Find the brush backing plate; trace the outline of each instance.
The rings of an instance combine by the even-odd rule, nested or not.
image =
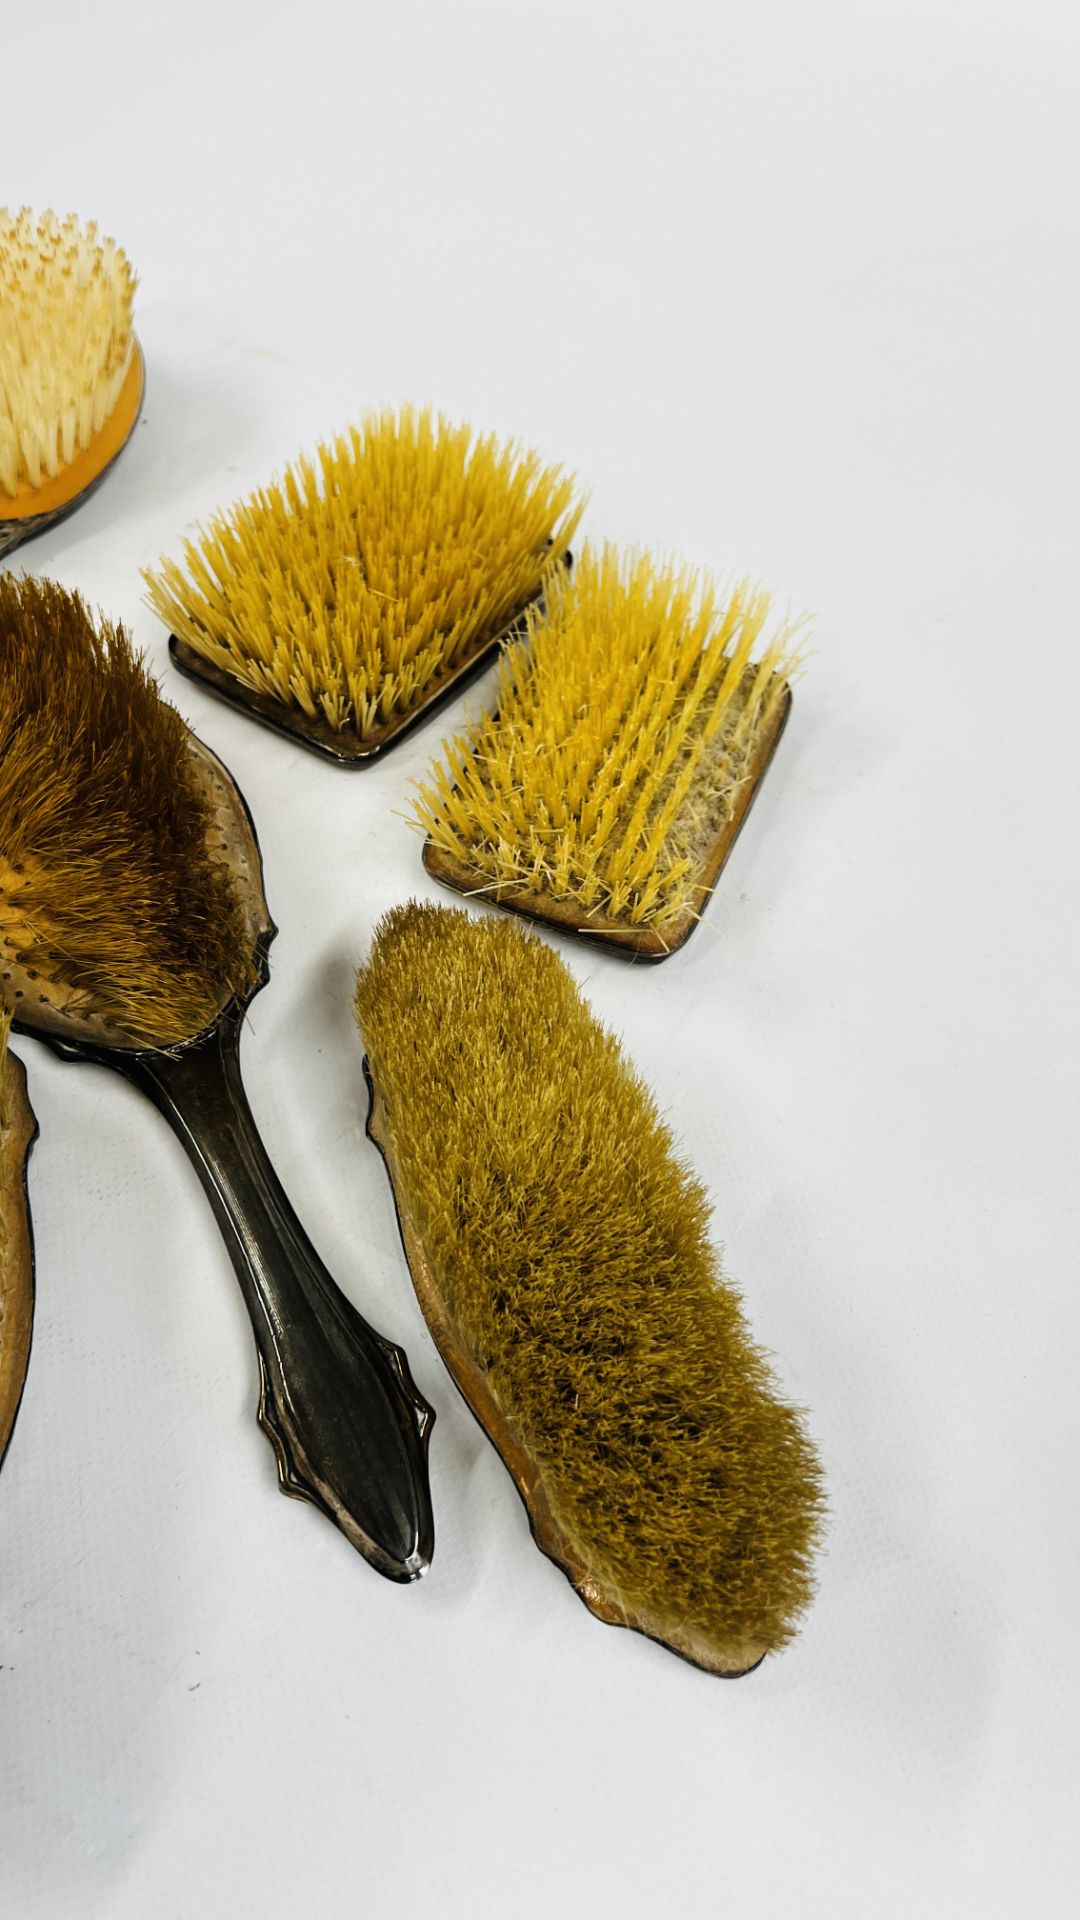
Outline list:
[[[701,919],[766,774],[787,723],[792,704],[791,688],[786,686],[771,723],[756,742],[748,774],[738,789],[731,813],[700,863],[689,907],[663,934],[600,914],[583,915],[581,907],[568,897],[527,893],[515,888],[492,884],[484,876],[426,838],[421,855],[427,873],[460,894],[498,906],[525,919],[621,952],[630,958],[658,964],[683,947]]]
[[[15,499],[0,496],[0,557],[59,522],[80,507],[106,477],[130,439],[140,415],[145,391],[145,364],[141,349],[136,339],[128,372],[115,408],[87,449],[81,451],[58,475],[37,488],[25,487]]]
[[[25,1067],[9,1050],[0,1066],[0,1461],[2,1465],[21,1399],[30,1352],[34,1303],[33,1243],[27,1188],[27,1163],[38,1129],[28,1098]]]
[[[602,1587],[572,1549],[554,1517],[541,1474],[530,1457],[514,1425],[497,1402],[448,1311],[417,1228],[404,1201],[383,1105],[365,1056],[364,1072],[369,1094],[367,1133],[382,1155],[391,1184],[399,1230],[416,1295],[439,1353],[464,1400],[502,1459],[525,1506],[535,1545],[563,1572],[588,1609],[604,1623],[637,1631],[719,1678],[738,1678],[755,1669],[766,1656],[761,1646],[719,1647],[680,1622],[630,1614]]]
[[[524,606],[509,624],[495,634],[482,638],[464,660],[438,680],[430,692],[407,712],[394,715],[364,740],[347,730],[334,730],[324,718],[314,717],[247,688],[239,679],[202,657],[189,643],[173,633],[169,638],[169,651],[174,665],[187,678],[197,682],[221,700],[265,726],[340,766],[355,767],[374,759],[434,713],[478,676],[499,647],[521,639],[526,631]],[[541,597],[538,593],[525,605],[531,605]]]

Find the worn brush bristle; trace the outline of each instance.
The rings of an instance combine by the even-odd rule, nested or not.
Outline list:
[[[562,559],[582,509],[573,504],[573,482],[531,454],[421,410],[379,413],[286,470],[283,479],[216,517],[184,550],[185,568],[167,559],[146,573],[150,603],[173,633],[247,690],[364,741],[423,702],[446,676],[499,634],[538,590],[546,574]]]
[[[742,1666],[788,1640],[812,1593],[811,1561],[824,1510],[819,1465],[798,1415],[776,1396],[766,1360],[748,1333],[736,1293],[721,1279],[709,1236],[706,1192],[678,1158],[649,1094],[581,998],[566,967],[540,940],[512,924],[415,904],[393,910],[382,923],[357,984],[356,1011],[385,1125],[399,1211],[414,1225],[437,1292],[483,1386],[522,1440],[573,1560],[615,1614],[708,1665]]]
[[[14,499],[25,487],[39,488],[88,448],[116,406],[135,351],[132,316],[135,279],[124,253],[92,223],[83,227],[74,215],[59,220],[51,211],[36,218],[25,207],[17,215],[0,208],[0,518],[5,495]]]
[[[795,662],[791,625],[766,638],[769,596],[744,584],[725,594],[688,569],[658,563],[646,553],[624,560],[608,545],[598,552],[585,548],[571,576],[551,580],[542,607],[529,611],[527,635],[500,662],[496,710],[443,748],[447,758],[420,787],[414,813],[433,846],[467,870],[470,886],[513,901],[565,906],[583,931],[605,922],[656,934],[659,945],[699,905],[701,868],[736,805],[759,742],[771,732]]]
[[[0,574],[0,967],[13,963],[71,991],[79,1007],[111,1023],[131,1041],[162,1045],[193,1036],[211,1021],[223,999],[249,984],[252,962],[241,909],[227,872],[207,851],[212,812],[193,771],[189,732],[179,714],[164,701],[121,626],[102,620],[96,628],[82,598],[49,581]]]

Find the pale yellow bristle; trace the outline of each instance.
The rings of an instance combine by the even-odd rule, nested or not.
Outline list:
[[[14,215],[0,207],[0,500],[56,477],[98,434],[116,405],[135,349],[131,315],[136,281],[124,253],[91,223],[83,227],[75,215],[59,219],[50,211],[36,218],[27,208]]]
[[[434,844],[474,873],[478,891],[496,888],[509,897],[571,903],[585,928],[598,915],[662,935],[692,904],[703,857],[730,816],[753,752],[797,663],[790,624],[766,637],[769,595],[744,583],[726,593],[688,569],[657,562],[646,554],[623,559],[607,545],[599,552],[585,548],[571,578],[561,574],[547,584],[544,607],[529,612],[527,638],[507,652],[501,665],[494,712],[444,746],[447,766],[435,765],[414,806],[417,819]]]
[[[253,693],[366,740],[397,716],[406,715],[514,618],[563,556],[580,516],[572,481],[533,454],[422,410],[377,413],[287,469],[280,480],[217,516],[184,547],[184,565],[166,559],[145,574],[151,605],[174,634]]]

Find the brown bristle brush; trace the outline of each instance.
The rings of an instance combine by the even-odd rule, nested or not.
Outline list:
[[[24,1065],[7,1048],[11,1014],[0,999],[0,1466],[4,1459],[22,1395],[30,1351],[34,1302],[33,1246],[26,1178],[28,1157],[38,1129],[28,1098]]]
[[[510,923],[413,903],[386,916],[357,982],[356,1009],[372,1090],[369,1132],[385,1156],[414,1287],[439,1349],[464,1397],[499,1451],[525,1502],[536,1541],[601,1620],[637,1629],[715,1674],[736,1675],[787,1643],[809,1602],[824,1505],[820,1465],[800,1415],[778,1396],[766,1357],[747,1329],[738,1296],[722,1276],[709,1238],[709,1197],[675,1153],[671,1136],[614,1038],[594,1018],[563,963],[542,941]]]
[[[532,454],[421,409],[368,415],[360,425],[287,468],[282,479],[215,517],[184,549],[184,565],[166,560],[146,574],[150,604],[169,628],[171,654],[178,668],[253,717],[340,765],[360,765],[392,744],[481,668],[498,644],[519,630],[522,616],[563,562],[580,514],[571,481]]]
[[[91,223],[83,227],[74,215],[60,220],[50,212],[36,218],[25,207],[16,216],[0,208],[0,556],[56,522],[83,502],[103,478],[129,440],[141,409],[144,387],[144,362],[133,331],[134,275],[122,250]]]
[[[447,766],[435,765],[414,807],[426,839],[423,862],[431,875],[461,891],[640,958],[658,961],[679,950],[701,917],[771,761],[790,712],[796,626],[768,629],[769,596],[744,584],[724,592],[687,569],[586,546],[573,571],[552,577],[542,604],[527,611],[524,636],[503,655],[494,711],[446,746]]]
[[[160,695],[121,627],[92,620],[81,598],[50,582],[0,575],[0,977],[18,1029],[34,1034],[63,1058],[95,1061],[118,1071],[150,1097],[181,1139],[209,1196],[244,1293],[256,1340],[261,1388],[259,1420],[275,1447],[282,1489],[319,1505],[373,1565],[391,1579],[410,1580],[425,1570],[433,1546],[426,1443],[433,1413],[414,1387],[403,1352],[371,1329],[336,1286],[308,1240],[266,1156],[243,1092],[238,1039],[248,1002],[268,978],[268,951],[273,935],[252,821],[229,774]]]

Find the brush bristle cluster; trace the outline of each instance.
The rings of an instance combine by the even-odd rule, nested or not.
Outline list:
[[[613,1038],[594,1018],[557,955],[519,927],[413,903],[387,915],[357,983],[356,1012],[392,1145],[398,1206],[413,1219],[452,1320],[493,1395],[538,1464],[556,1519],[581,1560],[629,1616],[678,1621],[710,1641],[772,1649],[784,1644],[812,1594],[811,1562],[824,1508],[818,1463],[799,1416],[776,1396],[765,1357],[749,1336],[737,1295],[721,1277],[709,1237],[707,1194],[675,1153],[670,1133]]]
[[[74,1008],[107,1020],[128,1040],[161,1046],[193,1036],[210,1023],[224,997],[248,984],[252,964],[240,904],[225,868],[207,850],[213,814],[194,773],[187,726],[162,698],[122,627],[103,620],[96,627],[82,598],[49,581],[0,574],[0,968],[18,967],[71,991]]]
[[[282,479],[212,520],[184,549],[184,567],[166,559],[146,575],[151,604],[172,632],[250,691],[365,741],[414,708],[517,616],[564,554],[579,517],[571,482],[536,456],[421,410],[379,413],[286,470]]]
[[[569,902],[584,929],[598,918],[663,935],[694,906],[697,874],[731,812],[757,742],[771,725],[794,663],[790,626],[763,643],[769,608],[768,594],[742,585],[724,594],[689,570],[656,563],[647,553],[622,560],[613,548],[585,548],[571,578],[562,573],[547,584],[543,606],[529,611],[527,637],[506,651],[500,666],[495,711],[444,747],[446,765],[435,765],[415,804],[416,817],[434,845],[468,868],[477,889],[520,900]]]
[[[25,487],[38,488],[87,449],[116,406],[134,351],[132,316],[135,278],[122,250],[90,223],[84,227],[74,215],[59,219],[49,211],[36,219],[25,207],[17,215],[0,208],[0,518],[4,494],[13,498]]]

